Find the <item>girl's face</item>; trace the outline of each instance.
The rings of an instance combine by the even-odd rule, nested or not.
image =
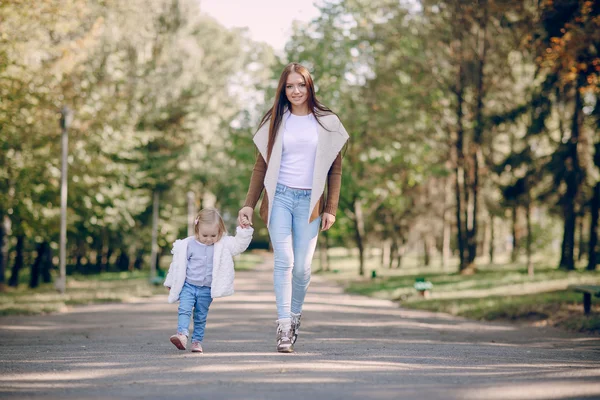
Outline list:
[[[303,107],[307,101],[308,96],[308,92],[304,78],[298,72],[292,72],[288,75],[285,89],[287,98],[293,107]]]
[[[219,229],[218,224],[211,225],[207,224],[200,224],[198,227],[198,234],[196,239],[201,243],[205,245],[211,245],[215,243],[219,234]]]

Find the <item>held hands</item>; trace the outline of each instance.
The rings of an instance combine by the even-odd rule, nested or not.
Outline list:
[[[334,223],[336,219],[337,218],[333,215],[328,213],[323,213],[322,218],[321,230],[324,231],[328,230]]]
[[[238,216],[238,225],[242,227],[243,228],[247,228],[251,226],[252,226],[252,219],[254,210],[250,207],[244,207],[239,211]]]

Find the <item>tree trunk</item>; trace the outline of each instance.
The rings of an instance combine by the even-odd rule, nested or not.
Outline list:
[[[455,182],[455,195],[456,207],[455,211],[457,228],[457,240],[459,255],[459,270],[463,271],[462,270],[466,268],[465,245],[464,233],[462,217],[462,210],[463,208],[461,191],[460,178],[463,172],[460,166],[461,161],[457,161],[457,165],[455,169],[455,173],[456,177]],[[457,146],[458,149],[458,143]]]
[[[160,263],[160,261],[162,250],[159,246],[159,248],[156,254],[155,261],[155,267],[157,272],[161,270]]]
[[[387,266],[389,267],[390,254],[391,246],[391,239],[384,239],[386,240],[382,240],[381,255],[380,264],[382,267]]]
[[[100,273],[101,272],[102,262],[102,239],[100,238],[96,238],[95,240],[95,244],[94,248],[95,252],[94,272],[96,273]]]
[[[0,292],[5,291],[6,277],[6,260],[4,251],[5,245],[6,233],[4,221],[5,214],[3,209],[0,209]]]
[[[487,42],[487,32],[488,8],[486,0],[481,0],[479,7],[483,9],[483,15],[478,24],[478,61],[476,91],[476,97],[475,120],[470,156],[472,160],[471,182],[472,204],[468,209],[470,212],[469,219],[471,222],[471,227],[467,231],[468,261],[467,269],[475,270],[475,261],[477,253],[478,216],[479,206],[479,180],[480,176],[479,157],[482,145],[483,129],[483,100],[485,95],[484,84],[484,67],[486,62]]]
[[[113,252],[113,249],[110,245],[107,249],[107,250],[104,261],[105,261],[104,263],[105,271],[108,272],[110,271],[110,260],[112,256]]]
[[[588,263],[587,270],[594,271],[598,264],[598,254],[599,250],[597,249],[598,239],[598,225],[599,221],[600,199],[600,183],[597,183],[594,188],[594,193],[591,202],[591,216],[589,236],[588,255]],[[600,146],[598,146],[596,151],[600,151]],[[596,156],[600,157],[600,154]]]
[[[15,261],[13,265],[11,276],[9,280],[9,286],[13,287],[17,287],[19,283],[19,273],[23,265],[24,255],[24,245],[25,237],[22,233],[17,236],[16,252]]]
[[[51,283],[52,281],[51,271],[53,264],[52,265],[51,249],[48,242],[46,241],[42,242],[43,247],[41,269],[42,281],[45,283]]]
[[[457,28],[454,35],[456,39],[452,48],[456,58],[457,72],[457,76],[455,89],[456,101],[456,137],[451,156],[453,158],[455,171],[455,189],[457,233],[457,239],[459,254],[459,270],[462,271],[467,267],[466,263],[465,244],[465,234],[462,217],[464,205],[463,204],[461,190],[461,182],[464,187],[465,173],[464,138],[463,115],[464,94],[463,47],[463,38],[462,31],[464,27],[462,22],[464,15],[460,2],[456,2],[455,17],[458,22],[455,26]]]
[[[492,264],[494,263],[495,249],[495,218],[492,214],[490,217],[490,233],[489,254],[489,263]]]
[[[534,272],[532,260],[532,237],[531,212],[531,204],[528,202],[526,205],[526,213],[527,235],[526,251],[527,255],[527,268],[529,277],[534,277]]]
[[[585,226],[585,213],[582,212],[582,213],[578,219],[579,221],[578,226],[579,236],[578,241],[577,260],[580,261],[583,259],[583,255],[585,254],[585,240],[584,236]]]
[[[396,261],[396,267],[397,269],[401,268],[402,264],[403,257],[406,251],[406,244],[407,240],[403,237],[404,238],[401,238],[400,244],[398,247],[396,255],[397,260]]]
[[[354,200],[355,224],[355,238],[358,250],[359,250],[359,275],[364,277],[365,261],[365,256],[364,239],[365,235],[364,220],[362,205],[362,201],[358,199]]]
[[[156,272],[158,249],[157,241],[158,233],[159,199],[159,193],[156,189],[153,194],[153,202],[152,225],[151,259],[150,272],[150,279],[153,280],[156,276]]]
[[[130,259],[129,261],[129,256],[125,250],[121,250],[117,259],[117,269],[120,271],[126,271],[129,269]]]
[[[430,246],[427,234],[423,234],[422,237],[424,256],[424,265],[426,266],[430,266],[431,260],[431,255]]]
[[[573,206],[565,205],[564,208],[564,227],[562,248],[560,264],[559,267],[569,270],[575,270],[574,257],[574,243],[576,219]]]
[[[75,266],[75,271],[79,272],[77,273],[82,273],[83,267],[82,261],[83,257],[83,254],[79,253],[76,255]]]
[[[133,264],[133,268],[137,270],[141,270],[143,265],[143,258],[144,254],[143,249],[139,249],[137,252],[134,263]]]
[[[559,267],[568,270],[575,270],[574,254],[576,214],[575,208],[582,178],[582,174],[580,169],[577,148],[583,116],[582,111],[582,98],[579,89],[583,85],[582,77],[578,77],[575,92],[574,110],[572,119],[571,138],[567,144],[567,156],[565,162],[567,169],[565,176],[566,186],[566,192],[562,199],[564,220],[564,230],[561,259]]]
[[[39,278],[41,273],[42,265],[44,261],[46,249],[46,241],[38,244],[36,249],[37,255],[31,267],[29,287],[32,288],[37,288],[39,285]]]
[[[517,214],[518,208],[515,204],[512,207],[512,238],[513,242],[512,245],[511,262],[515,263],[518,259],[519,241],[518,234],[519,234]]]
[[[442,254],[441,265],[444,270],[448,267],[451,254],[450,242],[451,228],[449,212],[450,211],[451,193],[451,179],[447,177],[445,188],[443,219],[442,247]]]
[[[397,237],[393,237],[392,240],[390,247],[390,254],[388,267],[391,269],[393,268],[394,264],[397,260],[398,250],[399,249],[398,245],[398,241]]]

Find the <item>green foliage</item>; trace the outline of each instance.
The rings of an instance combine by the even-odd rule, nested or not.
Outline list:
[[[5,34],[0,36],[0,162],[0,220],[7,216],[12,220],[10,235],[25,234],[28,241],[49,241],[56,250],[58,238],[61,148],[58,110],[65,104],[75,111],[73,122],[69,128],[68,263],[81,268],[105,269],[119,257],[128,269],[150,250],[152,195],[157,190],[161,195],[159,246],[168,250],[172,241],[186,231],[186,192],[195,191],[198,208],[206,194],[219,188],[215,181],[227,182],[224,164],[236,162],[220,156],[228,146],[232,122],[246,105],[231,94],[235,85],[231,76],[251,73],[249,60],[256,66],[270,61],[268,48],[259,56],[242,32],[228,30],[201,13],[196,0],[136,0],[125,2],[91,2],[70,0],[37,2],[26,6],[21,1],[2,3],[0,14]],[[231,186],[216,193],[236,193],[223,201],[225,206],[237,209],[242,191]],[[250,82],[243,89],[251,89],[256,83]]]
[[[346,0],[321,2],[319,16],[307,24],[296,24],[281,58],[267,45],[252,42],[243,30],[228,30],[202,13],[197,0],[146,0],[116,1],[53,0],[1,2],[0,13],[4,33],[0,37],[0,220],[8,221],[9,261],[15,260],[15,235],[25,235],[26,264],[31,264],[35,244],[48,241],[56,257],[59,228],[60,164],[59,110],[66,104],[76,112],[69,133],[68,270],[95,272],[108,269],[130,270],[147,265],[151,233],[152,193],[160,193],[159,247],[165,256],[175,238],[187,234],[187,193],[195,194],[195,208],[214,204],[221,209],[230,231],[234,231],[236,215],[245,194],[256,152],[251,139],[259,119],[270,105],[276,79],[287,62],[299,61],[311,69],[321,101],[338,113],[351,137],[343,161],[343,183],[337,222],[328,236],[333,243],[364,249],[389,242],[415,252],[428,238],[441,249],[442,231],[456,236],[457,186],[464,205],[473,205],[474,177],[479,176],[477,223],[497,215],[498,237],[506,236],[512,227],[504,218],[506,208],[535,205],[543,216],[533,223],[533,248],[542,251],[561,235],[553,228],[569,204],[584,214],[598,179],[598,76],[598,9],[593,2],[458,1],[423,1],[417,4],[386,0]],[[257,222],[257,240],[267,245],[266,227]],[[464,159],[452,153],[460,130]],[[576,89],[581,95],[580,113],[575,112]],[[487,240],[479,229],[475,242]],[[572,138],[573,127],[580,127],[578,138]],[[0,261],[0,273],[10,264]],[[457,211],[468,221],[466,210]]]

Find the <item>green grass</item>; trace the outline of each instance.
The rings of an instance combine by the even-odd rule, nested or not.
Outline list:
[[[0,315],[33,315],[65,311],[70,306],[104,303],[119,303],[131,301],[137,299],[165,293],[164,287],[150,285],[148,281],[148,274],[122,272],[120,273],[107,273],[96,275],[76,275],[67,277],[67,286],[65,294],[61,294],[55,289],[54,284],[43,284],[35,289],[30,289],[25,285],[20,285],[16,288],[8,288],[0,296]]]
[[[444,271],[439,267],[418,267],[418,261],[413,260],[406,269],[387,269],[377,265],[377,259],[369,259],[366,277],[358,277],[356,271],[349,270],[349,265],[356,268],[358,264],[351,255],[331,259],[331,270],[337,270],[337,273],[328,272],[322,274],[343,284],[348,292],[397,301],[404,307],[447,313],[472,319],[494,321],[508,321],[531,324],[559,326],[570,330],[600,333],[600,299],[594,298],[593,303],[592,314],[588,316],[583,315],[582,294],[565,290],[569,284],[589,284],[600,285],[600,273],[586,271],[582,268],[572,271],[557,270],[552,260],[538,259],[535,264],[535,273],[533,277],[529,277],[523,263],[508,263],[501,265],[480,265],[474,275],[459,275],[455,266]],[[413,288],[416,278],[424,278],[433,284],[429,299],[423,297]],[[376,270],[376,278],[371,280],[370,275],[371,270]]]
[[[260,253],[249,252],[245,252],[240,255],[234,258],[235,271],[250,270],[255,268],[258,264],[262,262],[263,258]]]
[[[55,289],[54,284],[41,284],[37,289],[30,289],[24,282],[16,288],[6,288],[5,292],[0,292],[0,316],[7,315],[34,315],[67,311],[68,307],[102,303],[121,303],[149,297],[159,294],[166,295],[167,291],[161,284],[157,285],[149,284],[149,271],[135,271],[131,272],[108,272],[92,275],[75,274],[67,276],[67,286],[65,294],[61,294]],[[259,254],[245,253],[236,258],[235,267],[237,271],[251,269],[263,260]]]

